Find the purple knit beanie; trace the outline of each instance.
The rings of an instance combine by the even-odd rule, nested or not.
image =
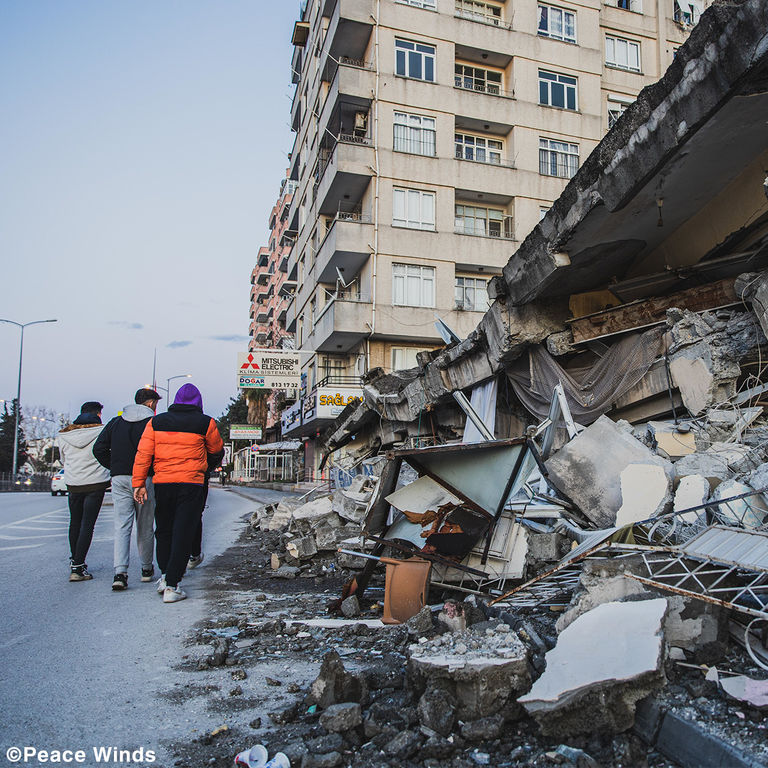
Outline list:
[[[202,410],[203,407],[201,394],[197,387],[190,383],[186,383],[180,387],[176,394],[174,401],[174,404],[178,404],[193,405],[198,407]]]

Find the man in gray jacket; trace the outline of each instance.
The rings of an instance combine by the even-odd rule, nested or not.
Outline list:
[[[141,582],[151,582],[154,576],[154,547],[153,528],[155,503],[151,477],[147,482],[147,500],[144,504],[135,503],[131,481],[134,461],[139,442],[147,423],[154,415],[160,395],[152,389],[142,388],[135,393],[135,404],[126,405],[121,415],[114,418],[106,425],[93,446],[93,455],[102,465],[110,470],[112,478],[112,495],[115,513],[114,556],[114,579],[111,588],[116,591],[126,590],[127,585],[131,537],[135,518],[137,531],[137,543],[141,564]]]

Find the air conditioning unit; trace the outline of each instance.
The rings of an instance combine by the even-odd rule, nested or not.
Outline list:
[[[363,134],[367,132],[368,126],[368,114],[365,112],[356,112],[354,120],[354,130],[356,134]]]

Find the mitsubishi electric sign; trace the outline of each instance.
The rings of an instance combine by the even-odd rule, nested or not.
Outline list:
[[[237,375],[239,388],[268,389],[292,389],[300,387],[301,365],[301,357],[297,351],[289,350],[260,349],[238,354],[238,368]]]

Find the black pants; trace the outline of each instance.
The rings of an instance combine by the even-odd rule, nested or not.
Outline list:
[[[94,529],[104,497],[105,489],[83,493],[69,491],[68,502],[70,514],[69,537],[71,556],[74,565],[83,565],[92,541]]]
[[[197,527],[200,523],[204,501],[204,485],[181,483],[155,483],[155,521],[156,555],[159,568],[165,574],[166,584],[170,587],[176,587],[184,574],[193,545]]]
[[[202,508],[201,513],[200,521],[195,531],[190,552],[190,556],[199,557],[202,551]],[[203,502],[203,510],[207,501],[208,491],[208,478],[206,477],[204,485]]]

